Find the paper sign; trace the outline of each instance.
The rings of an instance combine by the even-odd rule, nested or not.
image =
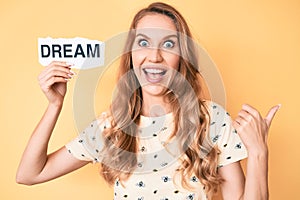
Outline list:
[[[50,37],[45,38],[38,38],[38,47],[39,63],[45,66],[49,65],[53,61],[64,61],[75,65],[71,68],[82,69],[88,69],[98,67],[104,65],[104,57],[105,43],[100,41],[77,37],[68,39],[64,38],[60,38],[54,39]]]

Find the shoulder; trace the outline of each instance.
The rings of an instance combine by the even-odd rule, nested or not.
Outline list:
[[[233,128],[232,124],[232,120],[229,114],[224,107],[212,101],[208,101],[204,103],[206,105],[210,115],[209,133],[210,141],[215,145],[216,145],[221,152],[218,159],[218,167],[222,166],[238,161],[247,157],[247,151],[235,129]]]
[[[225,108],[221,105],[215,102],[207,100],[206,100],[204,101],[203,102],[203,103],[206,108],[211,116],[211,117],[222,116],[230,116],[230,115]]]
[[[104,129],[109,128],[111,127],[112,119],[112,114],[111,116],[110,112],[105,111],[107,112],[103,112],[91,123],[95,123],[93,124],[96,125],[96,126]]]
[[[209,136],[210,136],[213,143],[217,141],[221,138],[230,136],[231,135],[230,133],[232,129],[232,122],[231,118],[229,114],[225,109],[224,107],[219,104],[215,102],[209,101],[205,101],[205,105],[209,113],[209,126],[208,124],[209,130]]]
[[[112,117],[109,113],[110,112],[102,112],[101,114],[97,116],[94,120],[89,123],[82,132],[88,132],[88,130],[102,130],[111,127]]]
[[[97,138],[102,138],[102,134],[104,130],[111,127],[111,118],[108,112],[103,112],[98,116],[83,129],[78,136],[80,140],[94,141],[96,137]]]

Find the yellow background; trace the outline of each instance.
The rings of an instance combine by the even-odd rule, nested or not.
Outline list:
[[[217,65],[222,75],[227,95],[227,108],[234,117],[243,103],[249,103],[257,107],[264,115],[273,104],[281,103],[282,107],[273,122],[269,139],[270,149],[269,186],[272,200],[291,199],[299,199],[300,173],[299,147],[300,135],[299,121],[300,73],[300,4],[299,0],[231,1],[193,1],[171,0],[166,2],[171,3],[185,16],[196,38],[206,49]],[[8,1],[0,0],[0,85],[1,89],[0,108],[1,137],[0,144],[1,166],[0,175],[0,199],[41,199],[45,200],[62,199],[112,199],[113,191],[102,181],[97,172],[97,166],[89,165],[71,174],[48,183],[29,187],[15,184],[15,173],[22,152],[31,133],[46,107],[47,102],[38,86],[37,77],[43,67],[39,65],[37,54],[37,38],[49,36],[54,37],[73,37],[78,36],[105,41],[114,35],[126,30],[135,12],[152,1],[138,0],[118,0],[102,1],[98,0],[73,1],[63,0],[41,1],[36,0],[20,1],[12,0]],[[73,118],[72,99],[75,79],[70,84],[64,107],[50,144],[50,150],[52,151],[63,145],[77,134]],[[103,94],[104,98],[98,97],[97,111],[103,110],[108,103],[110,95]],[[112,88],[111,78],[107,78],[102,86]]]

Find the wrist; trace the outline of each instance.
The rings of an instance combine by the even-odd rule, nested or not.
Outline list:
[[[256,149],[252,150],[248,150],[248,158],[253,158],[261,160],[268,159],[268,149],[267,147],[265,148]]]
[[[49,103],[48,106],[49,109],[54,110],[60,111],[62,109],[63,103],[62,102],[60,103]]]

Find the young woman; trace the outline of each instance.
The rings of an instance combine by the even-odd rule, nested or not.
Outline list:
[[[268,158],[267,135],[272,120],[280,105],[274,106],[264,119],[258,111],[249,105],[244,104],[237,118],[232,122],[228,113],[220,106],[213,102],[203,100],[197,58],[189,29],[184,19],[179,12],[169,5],[162,3],[154,3],[136,13],[132,22],[125,49],[125,53],[121,57],[117,88],[118,93],[109,110],[94,121],[76,138],[65,146],[53,153],[48,154],[47,149],[49,140],[61,110],[68,82],[74,74],[71,70],[71,65],[64,62],[53,62],[43,70],[39,77],[40,85],[49,102],[45,113],[33,133],[24,152],[17,174],[17,183],[29,185],[45,182],[54,179],[86,165],[91,162],[100,162],[102,166],[100,173],[109,184],[114,185],[114,199],[146,200],[151,199],[210,199],[217,187],[221,187],[224,199],[268,199]],[[248,156],[246,181],[239,161]]]

